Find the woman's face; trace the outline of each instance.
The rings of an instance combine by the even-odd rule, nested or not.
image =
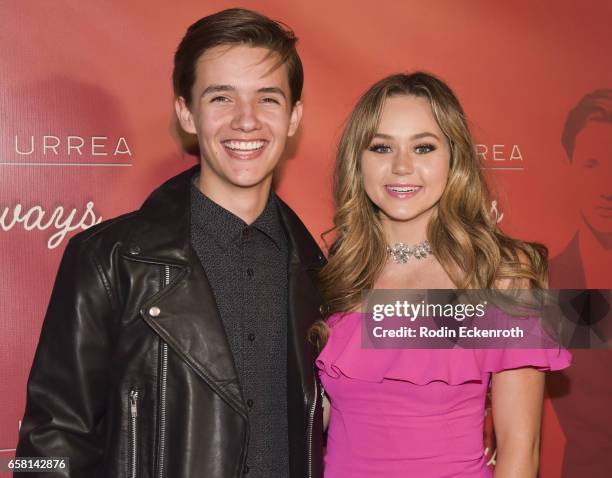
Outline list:
[[[385,100],[379,127],[371,143],[362,154],[361,163],[365,190],[370,199],[380,209],[382,222],[389,220],[407,222],[417,221],[426,225],[444,190],[448,177],[450,158],[449,146],[433,115],[429,101],[424,98],[413,96],[394,96]]]

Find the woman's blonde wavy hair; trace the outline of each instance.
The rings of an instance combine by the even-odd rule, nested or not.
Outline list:
[[[427,236],[437,259],[458,289],[476,289],[495,288],[502,280],[514,287],[546,288],[547,284],[547,249],[542,245],[512,239],[501,232],[495,218],[491,217],[488,189],[482,173],[464,112],[452,90],[441,80],[427,73],[417,72],[410,74],[395,74],[378,81],[361,97],[347,122],[340,140],[336,156],[333,191],[335,205],[334,226],[336,237],[329,249],[328,262],[320,272],[319,281],[325,304],[326,315],[353,310],[360,304],[362,291],[373,287],[387,260],[386,243],[378,211],[365,192],[361,168],[362,153],[369,146],[378,127],[385,100],[393,96],[410,95],[424,98],[429,101],[434,116],[450,147],[450,167],[446,186],[428,226]],[[311,339],[320,349],[327,340],[328,330],[324,321],[319,321],[311,328]]]

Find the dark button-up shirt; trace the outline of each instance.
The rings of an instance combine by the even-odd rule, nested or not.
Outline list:
[[[275,194],[271,193],[265,208],[259,217],[250,225],[208,198],[194,185],[191,194],[191,243],[203,266],[211,286],[226,333],[240,381],[243,397],[249,413],[250,436],[247,461],[249,477],[288,477],[288,440],[286,375],[288,287],[288,244],[279,215]]]

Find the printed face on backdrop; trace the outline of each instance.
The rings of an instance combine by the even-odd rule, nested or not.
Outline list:
[[[571,167],[573,180],[578,193],[576,198],[579,202],[581,214],[586,223],[597,233],[604,234],[612,234],[612,122],[588,121],[576,137]]]
[[[422,224],[427,224],[432,213],[444,191],[449,173],[450,148],[433,115],[429,101],[424,98],[413,96],[393,96],[385,100],[380,123],[373,139],[362,155],[361,164],[365,191],[374,204],[380,209],[382,221],[418,221]]]
[[[197,135],[201,153],[202,175],[206,177],[206,184],[217,191],[230,193],[237,188],[270,187],[272,174],[284,151],[287,139],[295,133],[301,118],[302,106],[299,101],[292,109],[288,77],[285,65],[274,68],[279,57],[272,55],[266,59],[269,51],[264,48],[241,45],[233,46],[224,45],[209,49],[197,60],[196,77],[192,91],[192,104],[189,108],[181,97],[175,103],[181,127],[187,132]]]

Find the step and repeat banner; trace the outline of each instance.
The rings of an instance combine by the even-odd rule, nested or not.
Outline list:
[[[69,237],[101,221],[137,208],[150,191],[167,178],[195,164],[196,159],[182,150],[173,114],[171,76],[173,53],[185,30],[196,19],[222,9],[238,6],[255,9],[290,26],[299,38],[298,48],[305,68],[304,119],[298,135],[292,141],[278,183],[279,194],[294,208],[317,239],[332,224],[331,173],[334,151],[342,125],[361,93],[375,81],[393,72],[424,70],[440,76],[454,89],[469,116],[480,159],[492,190],[491,210],[508,234],[548,245],[551,256],[551,285],[561,288],[612,288],[612,65],[610,59],[612,4],[606,1],[423,1],[357,0],[295,2],[278,0],[230,2],[221,0],[168,2],[160,0],[46,1],[0,0],[0,267],[0,455],[13,455],[24,407],[27,378],[59,260]],[[609,395],[610,362],[605,353],[579,352],[573,369],[549,379],[545,408],[541,477],[576,477],[574,470],[591,470],[583,476],[611,476],[601,471],[610,464],[612,413],[604,400]]]

